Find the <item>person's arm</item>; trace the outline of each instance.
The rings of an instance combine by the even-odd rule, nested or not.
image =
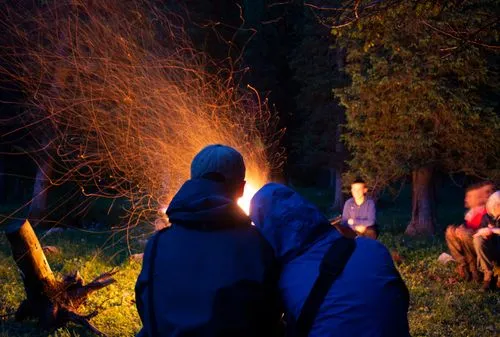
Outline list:
[[[339,222],[332,222],[331,224],[339,231],[342,236],[349,238],[354,238],[358,235],[357,234],[352,228],[347,225],[344,225]]]
[[[372,226],[375,224],[376,216],[376,212],[375,205],[374,201],[370,199],[366,201],[367,205],[366,210],[366,214],[362,215],[364,216],[359,216],[354,219],[355,225],[355,226],[359,226],[366,227]]]
[[[342,214],[341,225],[347,227],[349,226],[348,221],[350,217],[350,211],[349,213],[350,208],[350,204],[348,199],[344,204],[343,210]]]
[[[145,304],[142,299],[142,297],[147,290],[149,269],[150,267],[149,263],[151,251],[151,244],[152,240],[150,238],[144,251],[141,271],[136,282],[135,287],[135,295],[136,307],[141,321],[143,326],[139,332],[136,337],[147,337],[148,333],[144,327],[146,318],[145,315]]]
[[[483,228],[488,227],[489,223],[490,223],[490,219],[487,213],[483,215],[481,219],[479,228]]]

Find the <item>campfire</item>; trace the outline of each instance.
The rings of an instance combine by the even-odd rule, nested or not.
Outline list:
[[[248,215],[250,211],[250,202],[255,193],[257,192],[258,188],[256,188],[254,183],[250,181],[247,181],[244,191],[244,193],[242,197],[238,199],[238,205],[242,208],[244,212]]]

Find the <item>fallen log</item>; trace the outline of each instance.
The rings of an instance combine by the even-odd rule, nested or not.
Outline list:
[[[26,221],[12,224],[6,228],[6,235],[11,247],[13,257],[21,275],[26,293],[26,298],[20,305],[15,314],[15,319],[19,321],[32,317],[37,318],[41,328],[48,330],[53,330],[72,322],[85,326],[97,335],[106,336],[90,323],[89,319],[97,315],[97,311],[83,316],[76,311],[85,301],[89,294],[115,282],[112,277],[116,272],[115,270],[102,274],[85,286],[84,281],[79,272],[66,276],[61,280],[56,278],[52,271],[37,237],[30,223]]]

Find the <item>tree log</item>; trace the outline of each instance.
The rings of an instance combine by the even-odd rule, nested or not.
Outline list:
[[[11,247],[13,257],[21,273],[27,298],[20,304],[15,316],[16,320],[23,320],[29,317],[38,318],[40,326],[44,329],[51,330],[59,328],[69,322],[76,322],[86,327],[99,336],[106,336],[92,325],[88,320],[97,314],[97,312],[86,315],[81,315],[76,312],[78,308],[87,298],[89,294],[115,282],[112,277],[116,272],[115,270],[102,274],[87,285],[84,285],[84,280],[78,272],[67,276],[60,280],[55,277],[46,259],[41,245],[28,220],[20,223],[15,223],[7,227],[6,234]]]

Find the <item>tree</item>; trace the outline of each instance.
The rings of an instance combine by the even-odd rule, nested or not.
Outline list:
[[[500,1],[391,1],[374,4],[370,1],[358,1],[360,12],[348,12],[338,28],[333,28],[331,33],[337,37],[338,45],[346,50],[346,73],[351,79],[347,86],[334,90],[346,109],[347,119],[345,140],[353,155],[349,163],[351,171],[361,175],[377,190],[411,173],[413,200],[412,219],[405,232],[410,235],[434,233],[435,209],[432,190],[433,173],[437,170],[454,173],[459,172],[484,178],[498,178],[500,174],[498,138],[500,134],[500,119],[498,113],[498,51],[499,25],[497,19]]]

